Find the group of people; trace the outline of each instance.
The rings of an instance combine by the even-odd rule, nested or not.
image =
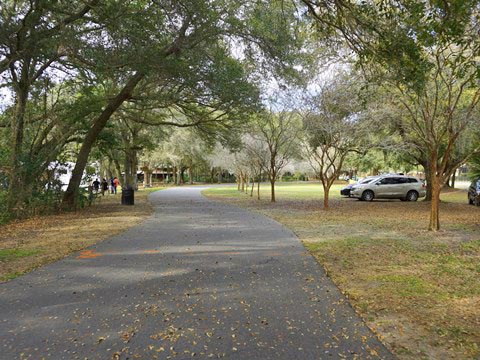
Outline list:
[[[116,194],[117,193],[117,189],[120,184],[120,183],[117,177],[111,177],[109,181],[107,181],[104,177],[101,182],[98,178],[94,180],[92,184],[93,188],[93,190],[97,193],[101,192],[103,196],[106,193]]]

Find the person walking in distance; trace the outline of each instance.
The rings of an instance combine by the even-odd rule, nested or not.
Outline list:
[[[93,189],[95,193],[98,193],[100,188],[100,182],[98,178],[94,180],[92,184],[93,185]]]
[[[101,186],[102,192],[102,196],[104,196],[105,192],[108,192],[108,183],[106,179],[104,177],[102,180]]]
[[[109,181],[110,193],[113,194],[114,194],[114,179],[112,176]]]
[[[116,176],[113,180],[114,194],[117,194],[117,188],[119,185],[119,181],[117,177]]]

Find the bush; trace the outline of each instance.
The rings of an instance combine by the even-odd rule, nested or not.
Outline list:
[[[281,181],[287,182],[292,181],[305,181],[306,179],[306,178],[305,174],[298,171],[294,173],[296,174],[289,173],[291,172],[287,172],[281,176]]]
[[[56,213],[61,209],[61,204],[63,193],[59,187],[52,187],[44,189],[35,188],[25,197],[24,201],[18,204],[19,208],[13,213],[9,211],[7,207],[8,191],[0,189],[0,224],[3,224],[15,218],[25,218],[33,216]]]
[[[0,224],[3,224],[7,222],[11,219],[11,214],[8,213],[7,206],[7,195],[8,195],[7,191],[1,190],[0,191]]]
[[[56,188],[50,188],[52,189],[39,190],[32,192],[31,196],[25,201],[24,216],[33,216],[53,213],[59,211],[60,209],[62,197],[63,194],[60,189]]]
[[[306,178],[305,174],[298,171],[297,171],[294,176],[297,181],[305,181],[306,179]]]
[[[80,188],[78,193],[78,197],[77,202],[78,207],[83,208],[92,204],[93,198],[93,193],[90,193],[87,188]]]

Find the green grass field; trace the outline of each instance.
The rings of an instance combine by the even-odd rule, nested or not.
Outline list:
[[[316,182],[294,183],[280,182],[275,185],[275,192],[277,200],[287,199],[290,200],[318,200],[323,199],[323,189],[322,185]],[[228,187],[212,188],[205,191],[206,194],[231,197],[236,198],[242,198],[250,194],[250,187],[247,194],[238,191],[236,184]],[[262,200],[269,200],[271,188],[269,183],[261,183],[260,188],[260,195]],[[340,184],[334,184],[331,189],[330,193],[330,197],[340,197],[340,189],[346,185]],[[253,196],[257,197],[257,185],[255,185]]]
[[[317,182],[292,183],[284,182],[280,182],[275,185],[276,200],[319,200],[323,199],[323,188],[321,184]],[[205,191],[206,195],[234,198],[244,198],[246,194],[238,191],[236,184],[228,187],[211,188]],[[441,193],[441,200],[446,202],[459,203],[467,203],[467,199],[466,190],[455,189],[449,190]],[[346,182],[343,184],[334,184],[330,190],[330,199],[341,198],[340,191],[346,184]],[[270,197],[270,183],[261,183],[260,188],[260,196],[262,200],[268,200]],[[257,197],[257,187],[255,186],[253,197]],[[250,187],[247,194],[250,195]]]

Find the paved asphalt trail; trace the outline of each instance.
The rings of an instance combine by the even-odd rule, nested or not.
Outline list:
[[[42,358],[61,359],[181,359],[204,358],[251,359],[346,359],[393,358],[365,326],[311,256],[307,254],[293,233],[274,221],[230,205],[207,200],[200,193],[201,187],[168,189],[152,194],[151,200],[156,209],[155,214],[144,223],[78,254],[47,266],[0,286],[0,359]]]

